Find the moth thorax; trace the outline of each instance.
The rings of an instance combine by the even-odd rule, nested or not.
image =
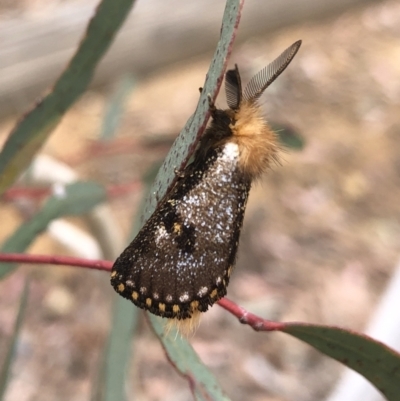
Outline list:
[[[235,124],[231,126],[233,135],[233,139],[237,144],[239,148],[239,166],[242,170],[244,174],[248,175],[252,179],[257,178],[270,167],[271,163],[277,161],[279,148],[276,135],[271,129],[263,115],[261,108],[257,103],[252,102],[244,102],[235,114]]]

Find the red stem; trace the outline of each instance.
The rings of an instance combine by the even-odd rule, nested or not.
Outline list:
[[[225,297],[218,301],[218,305],[226,310],[236,317],[237,317],[240,323],[248,325],[256,331],[272,331],[281,330],[284,326],[282,323],[271,321],[260,317],[248,311]]]
[[[64,265],[94,269],[106,271],[110,271],[113,264],[111,261],[99,260],[91,260],[74,257],[64,256],[42,255],[38,255],[11,253],[0,253],[0,262],[36,264],[45,264]],[[224,298],[218,301],[219,306],[220,306],[236,317],[243,324],[249,325],[251,327],[256,331],[270,331],[281,330],[285,326],[281,323],[264,319],[248,311],[227,298]]]
[[[0,253],[0,262],[18,263],[35,264],[44,264],[65,265],[79,267],[83,267],[100,270],[110,271],[113,263],[109,261],[101,260],[90,260],[81,258],[65,256],[43,255],[17,254],[19,253]]]

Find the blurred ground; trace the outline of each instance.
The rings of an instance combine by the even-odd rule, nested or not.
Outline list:
[[[266,113],[271,120],[291,125],[305,138],[306,146],[302,152],[284,152],[282,166],[275,167],[252,190],[246,216],[237,266],[229,288],[229,297],[253,312],[280,321],[292,320],[345,326],[357,330],[363,329],[399,258],[400,180],[400,2],[388,1],[351,12],[334,19],[292,28],[267,37],[258,37],[236,46],[230,62],[239,64],[245,82],[295,40],[303,39],[303,46],[291,65],[264,96]],[[11,330],[24,273],[30,270],[34,278],[28,311],[13,377],[6,400],[87,400],[109,327],[112,290],[107,275],[70,268],[25,266],[0,284],[0,335],[2,356]],[[178,133],[194,109],[209,61],[209,55],[173,66],[138,84],[130,98],[117,141],[126,141],[128,151],[117,155],[87,157],[88,147],[98,134],[107,94],[90,92],[69,112],[46,146],[45,152],[68,162],[84,176],[109,185],[135,182],[160,156],[160,151],[136,153],[131,140]],[[213,371],[228,395],[234,400],[314,401],[324,399],[338,377],[342,367],[304,345],[281,334],[258,334],[243,326],[216,305],[206,315],[191,342],[203,360]],[[188,384],[172,370],[146,324],[143,320],[133,352],[134,362],[128,386],[134,400],[190,400]],[[141,194],[135,193],[112,201],[116,218],[127,234]],[[1,240],[23,219],[12,205],[1,205]],[[44,235],[29,250],[34,253],[66,253],[61,247]],[[16,121],[11,118],[0,126],[5,135]],[[219,104],[225,104],[222,95]]]

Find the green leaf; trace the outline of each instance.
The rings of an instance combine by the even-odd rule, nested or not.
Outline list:
[[[4,400],[4,395],[6,390],[11,371],[13,359],[14,358],[17,342],[22,324],[24,319],[27,303],[29,292],[29,280],[26,280],[24,287],[21,293],[21,298],[17,316],[15,322],[13,331],[10,343],[8,347],[7,353],[1,370],[0,379],[0,400]]]
[[[41,210],[29,220],[23,223],[3,244],[1,248],[1,252],[10,253],[22,252],[26,250],[37,236],[43,232],[51,221],[63,216],[84,214],[91,210],[96,205],[106,200],[106,192],[104,188],[98,184],[91,182],[77,182],[72,184],[60,187],[60,194],[54,195],[50,197]],[[5,263],[0,265],[0,279],[15,269],[17,265],[10,263]]]
[[[187,163],[199,140],[206,127],[208,119],[210,115],[207,96],[210,95],[213,100],[215,100],[219,91],[223,78],[229,56],[232,48],[240,18],[244,0],[228,0],[225,8],[219,41],[209,68],[200,98],[195,113],[188,121],[171,148],[160,170],[152,187],[146,206],[144,213],[144,220],[148,219],[155,209],[158,200],[162,198],[173,181],[175,177],[175,169],[179,170]]]
[[[115,294],[114,299],[114,308],[113,308],[111,332],[108,341],[108,345],[106,350],[105,361],[103,394],[100,399],[106,401],[122,401],[126,400],[126,396],[125,392],[126,388],[126,379],[129,362],[131,359],[131,346],[133,333],[136,330],[138,318],[138,309],[132,305],[129,301]]]
[[[29,112],[22,119],[11,132],[0,155],[0,195],[6,190],[30,164],[34,156],[41,147],[66,111],[79,97],[85,90],[91,79],[97,64],[112,42],[118,30],[129,12],[134,0],[102,0],[87,28],[86,34],[67,68],[62,74],[56,83],[52,91],[47,95]]]
[[[189,343],[174,331],[166,334],[164,328],[166,320],[151,314],[147,313],[149,319],[153,328],[165,351],[169,360],[174,367],[179,372],[189,380],[196,400],[207,401],[211,400],[216,401],[228,401],[229,399],[222,391],[214,376],[209,370],[201,361],[198,356]]]
[[[131,347],[134,333],[136,329],[140,310],[127,300],[115,294],[111,329],[108,340],[108,344],[103,355],[103,362],[100,367],[100,371],[98,375],[101,378],[94,388],[92,400],[100,401],[123,401],[126,399],[125,388],[126,377],[132,355],[131,354]],[[145,175],[143,180],[146,184],[147,192],[156,175],[158,168],[152,167]],[[139,230],[141,225],[140,220],[140,212],[133,221],[130,238],[135,237]],[[143,210],[145,201],[146,194],[142,198],[142,203],[138,210]]]
[[[398,401],[400,394],[400,354],[391,349],[384,344],[369,337],[361,334],[340,328],[294,323],[285,323],[280,330],[293,336],[309,344],[323,353],[333,358],[359,373],[367,379],[390,401]]]

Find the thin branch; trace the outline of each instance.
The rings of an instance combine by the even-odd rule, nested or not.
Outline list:
[[[90,260],[81,258],[65,256],[43,255],[20,254],[16,253],[0,253],[0,262],[16,263],[33,264],[47,264],[62,265],[78,267],[83,267],[87,268],[100,270],[105,271],[110,271],[113,263],[114,262],[102,260]]]
[[[4,193],[3,198],[6,201],[12,201],[19,198],[28,198],[32,200],[40,200],[47,196],[51,195],[51,189],[47,188],[17,187],[10,188]]]
[[[110,271],[114,262],[103,260],[90,260],[82,258],[64,256],[42,255],[38,255],[11,253],[0,253],[0,262],[34,264],[47,264],[62,265],[87,268],[105,271]],[[225,297],[217,302],[219,306],[220,306],[236,317],[237,317],[240,323],[248,325],[256,331],[272,331],[281,330],[284,326],[284,324],[264,319],[252,313]]]
[[[233,315],[237,317],[240,323],[248,325],[256,331],[274,331],[281,330],[284,326],[284,324],[264,319],[248,311],[242,307],[225,297],[218,301],[218,305],[225,309]]]

